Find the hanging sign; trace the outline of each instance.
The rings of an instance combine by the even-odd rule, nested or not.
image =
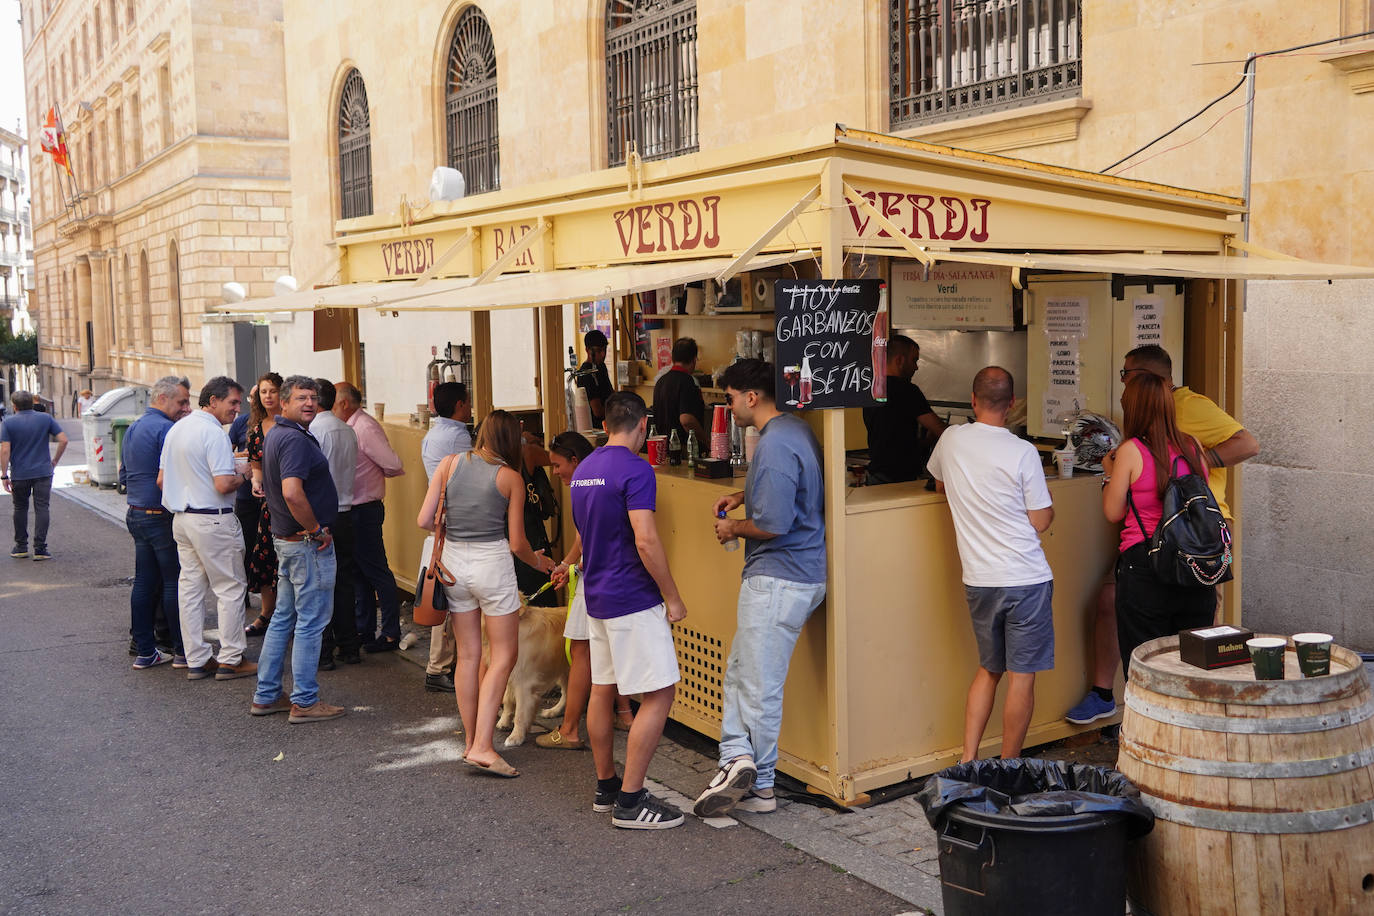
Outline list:
[[[780,279],[774,281],[777,404],[782,409],[818,409],[872,406],[876,403],[872,386],[877,376],[886,382],[886,321],[878,322],[880,280],[814,280]]]
[[[1132,349],[1146,345],[1163,346],[1163,319],[1164,309],[1162,299],[1157,296],[1141,296],[1133,298],[1133,324]]]
[[[940,262],[927,268],[918,261],[894,261],[892,269],[892,319],[894,327],[919,329],[1010,330],[1014,328],[1011,275],[1011,268],[947,262]]]

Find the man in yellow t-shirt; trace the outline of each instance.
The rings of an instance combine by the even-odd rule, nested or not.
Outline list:
[[[1182,386],[1173,388],[1178,428],[1185,434],[1195,437],[1203,446],[1209,469],[1209,485],[1221,511],[1229,522],[1234,519],[1226,500],[1227,467],[1240,464],[1259,453],[1258,441],[1242,425],[1207,397]],[[1094,685],[1082,701],[1066,714],[1066,720],[1076,724],[1087,724],[1115,713],[1116,707],[1112,691],[1119,655],[1116,632],[1115,585],[1113,581],[1104,584],[1098,602],[1096,615]],[[1152,372],[1167,381],[1172,381],[1172,361],[1167,351],[1157,345],[1145,345],[1126,353],[1119,378],[1125,383],[1135,372]]]

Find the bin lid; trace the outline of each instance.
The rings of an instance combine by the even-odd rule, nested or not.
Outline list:
[[[90,415],[101,416],[116,413],[132,416],[136,408],[135,404],[126,404],[125,400],[133,400],[142,386],[122,386],[103,393],[86,411],[84,415]]]

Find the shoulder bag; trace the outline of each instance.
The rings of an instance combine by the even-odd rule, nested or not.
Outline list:
[[[438,506],[436,511],[432,550],[428,565],[422,565],[417,578],[416,595],[413,610],[413,619],[416,626],[441,626],[447,621],[448,601],[444,586],[454,584],[455,580],[441,562],[445,540],[447,487],[461,455],[451,455],[444,458],[439,467],[444,483],[441,488]]]

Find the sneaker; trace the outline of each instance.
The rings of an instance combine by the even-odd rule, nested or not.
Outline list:
[[[722,767],[697,799],[693,811],[699,818],[725,816],[751,788],[757,772],[753,760],[748,757],[737,757]]]
[[[189,667],[185,654],[174,654],[172,660],[172,667],[175,669],[186,669]]]
[[[337,667],[336,663],[332,654],[321,656],[317,667],[317,671],[334,671]]]
[[[220,664],[214,676],[216,680],[228,680],[252,676],[257,674],[258,666],[256,662],[244,659],[235,665]]]
[[[594,813],[609,813],[614,809],[622,781],[617,777],[614,787],[608,790],[597,789],[594,800],[593,809]]]
[[[681,811],[644,791],[637,805],[630,808],[621,807],[618,803],[614,806],[612,817],[613,826],[628,829],[653,830],[673,828],[681,825],[685,819]]]
[[[280,695],[277,699],[267,704],[260,704],[254,701],[251,705],[250,712],[251,716],[267,716],[282,712],[287,712],[291,710],[292,705],[288,697]]]
[[[20,559],[29,557],[29,550],[27,545],[16,544],[13,548],[10,555],[13,558]]]
[[[33,551],[32,558],[33,560],[38,561],[51,560],[52,556],[46,546],[36,546]]]
[[[1118,704],[1113,700],[1103,700],[1094,690],[1090,690],[1085,697],[1064,716],[1067,721],[1074,724],[1085,725],[1114,714]]]
[[[733,810],[754,813],[771,813],[776,811],[777,805],[776,797],[772,788],[760,789],[751,788],[735,805]]]
[[[291,704],[288,720],[289,724],[300,724],[334,719],[343,716],[347,711],[342,707],[333,705],[318,701],[314,704],[306,707]]]
[[[187,680],[195,680],[206,679],[213,675],[219,666],[217,660],[211,656],[203,667],[188,667],[187,674]]]
[[[455,692],[455,684],[452,676],[446,673],[432,674],[427,673],[425,677],[425,689],[431,691],[451,694]]]
[[[173,656],[164,652],[159,649],[155,649],[154,653],[147,655],[141,655],[136,657],[131,667],[136,670],[142,670],[173,661]]]

